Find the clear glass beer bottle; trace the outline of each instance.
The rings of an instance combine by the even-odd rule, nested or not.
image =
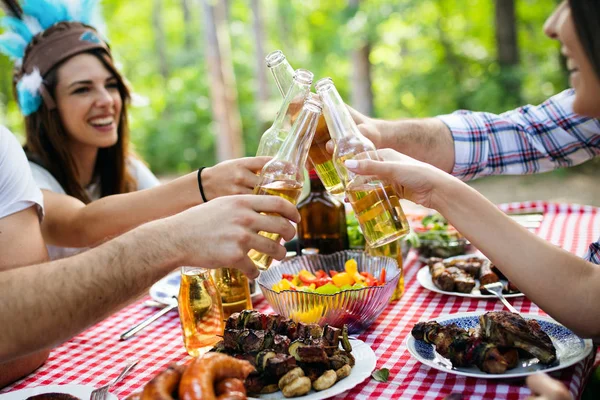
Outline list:
[[[346,195],[352,207],[367,242],[372,247],[377,247],[393,241],[407,234],[410,228],[400,204],[398,196],[392,184],[373,176],[364,176],[355,174],[345,168],[344,161],[350,159],[378,159],[375,150],[373,143],[360,133],[342,99],[330,78],[323,78],[317,82],[316,89],[324,105],[323,111],[329,131],[334,142],[334,148],[333,161],[338,174],[344,184]]]
[[[257,156],[274,156],[281,147],[290,132],[292,125],[308,94],[312,83],[313,77],[312,72],[303,69],[299,69],[295,71],[290,88],[283,101],[276,118],[271,127],[265,131],[261,138],[256,155]]]
[[[314,96],[310,96],[305,102],[301,112],[295,122],[289,135],[280,149],[270,162],[266,164],[261,171],[259,184],[254,188],[254,194],[279,196],[296,205],[301,192],[304,181],[304,168],[308,155],[308,151],[315,132],[322,107],[321,102]],[[248,255],[259,269],[264,270],[268,268],[272,261],[271,257],[252,249]],[[280,238],[278,234],[265,232],[260,232],[260,234],[278,242]]]

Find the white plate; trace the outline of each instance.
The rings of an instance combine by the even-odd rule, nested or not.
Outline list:
[[[480,283],[478,279],[475,279],[475,286],[471,292],[472,293],[465,293],[446,291],[439,288],[433,283],[431,274],[427,265],[418,270],[417,279],[421,286],[427,289],[438,293],[460,297],[490,299],[498,299],[494,294],[482,294],[480,291]],[[452,257],[443,260],[448,261],[456,259],[464,259],[472,257],[486,258],[480,253],[476,253],[472,254],[469,254]],[[523,297],[524,293],[514,293],[512,294],[504,294],[505,298]]]
[[[354,340],[350,340],[353,349],[352,354],[356,361],[355,366],[352,368],[351,373],[348,377],[341,380],[328,389],[322,391],[316,392],[312,390],[307,394],[303,396],[293,398],[296,400],[319,400],[328,398],[342,393],[355,387],[369,377],[375,368],[377,359],[374,352],[367,344],[359,340]],[[276,400],[285,399],[282,392],[279,391],[274,393],[261,395],[257,398],[248,397],[249,399],[272,400]]]
[[[56,392],[57,393],[64,393],[72,395],[82,400],[89,400],[91,393],[95,388],[91,386],[81,385],[44,385],[46,386],[41,386],[23,389],[6,393],[0,395],[0,400],[23,400],[31,396],[40,394]],[[117,400],[117,397],[113,394],[109,392],[106,400]]]
[[[558,363],[548,366],[540,364],[536,358],[520,361],[520,365],[501,374],[491,374],[483,372],[476,367],[462,368],[456,368],[452,366],[450,361],[436,352],[434,346],[423,341],[417,340],[410,333],[405,342],[411,355],[423,364],[447,373],[478,378],[493,379],[503,379],[523,377],[533,374],[539,371],[550,372],[566,368],[582,360],[589,355],[592,349],[592,340],[579,338],[571,331],[550,318],[531,314],[521,314],[525,319],[536,319],[544,332],[548,334],[556,348]],[[433,319],[442,325],[455,323],[460,327],[467,329],[479,326],[479,316],[485,313],[485,311],[479,311],[446,315]]]
[[[175,305],[176,303],[172,296],[178,297],[181,278],[180,270],[171,273],[155,283],[150,289],[149,293],[153,300],[163,304],[171,305]],[[257,283],[255,284],[255,291],[251,295],[252,300],[256,301],[258,297],[262,295]]]

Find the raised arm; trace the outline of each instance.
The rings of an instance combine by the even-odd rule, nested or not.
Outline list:
[[[163,185],[135,192],[105,197],[87,204],[73,197],[43,189],[46,215],[42,225],[42,231],[47,244],[65,247],[89,247],[94,246],[110,238],[123,233],[143,223],[175,214],[203,202],[198,185],[197,173],[193,172]],[[269,158],[258,157],[227,161],[203,170],[201,177],[205,195],[208,200],[231,194],[249,194],[258,180],[255,172],[261,169]]]
[[[598,120],[578,116],[571,111],[574,97],[572,90],[567,90],[536,106],[528,105],[499,115],[482,112],[461,111],[435,118],[387,121],[368,118],[353,110],[353,116],[362,132],[374,141],[377,148],[391,148],[419,160],[427,162],[464,180],[469,180],[489,175],[508,174],[527,174],[547,171],[552,169],[579,164],[600,154],[600,124]]]
[[[299,215],[294,205],[279,197],[249,195],[223,197],[171,217],[148,223],[84,253],[48,263],[0,272],[0,327],[0,363],[54,346],[101,320],[140,295],[154,282],[180,265],[200,265],[207,268],[230,266],[240,269],[252,278],[259,274],[247,254],[252,248],[281,260],[286,254],[285,248],[276,242],[259,235],[259,231],[277,232],[287,241],[294,236],[295,230],[288,220],[299,221]],[[277,213],[281,215],[263,215],[267,213]]]

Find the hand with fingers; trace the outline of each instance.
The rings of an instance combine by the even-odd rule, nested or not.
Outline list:
[[[237,195],[221,197],[178,214],[164,221],[170,225],[166,229],[170,238],[180,253],[180,265],[195,265],[207,268],[218,268],[226,266],[239,269],[252,279],[259,275],[257,270],[247,254],[252,248],[279,260],[285,257],[286,248],[278,243],[257,233],[261,231],[279,234],[286,241],[292,239],[296,231],[290,221],[299,222],[300,216],[295,206],[290,202],[282,198],[273,196]]]
[[[543,373],[538,373],[527,377],[526,381],[528,386],[532,391],[532,395],[528,397],[528,400],[572,400],[573,398],[566,386],[558,380],[552,378],[548,375]]]
[[[381,161],[365,159],[360,160],[356,159],[346,161],[345,165],[352,172],[362,175],[375,175],[394,184],[398,192],[402,197],[427,207],[436,208],[436,199],[443,197],[445,188],[453,184],[460,184],[459,180],[429,164],[414,159],[391,149],[382,149],[376,151],[378,157]]]
[[[201,177],[203,189],[207,200],[211,200],[223,196],[241,194],[251,194],[255,186],[259,182],[259,178],[257,174],[272,157],[248,157],[224,161],[212,167],[206,168],[201,172]]]

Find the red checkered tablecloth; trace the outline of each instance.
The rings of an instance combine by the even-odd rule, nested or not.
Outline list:
[[[390,382],[382,383],[369,379],[336,398],[377,399],[405,398],[410,399],[439,399],[451,393],[460,393],[471,399],[523,399],[530,393],[522,380],[503,381],[467,378],[441,372],[420,364],[411,357],[405,346],[405,339],[414,324],[421,320],[429,320],[444,314],[481,310],[503,310],[501,302],[441,295],[422,288],[415,279],[420,265],[412,252],[405,262],[406,290],[402,299],[389,305],[373,325],[358,337],[372,347],[378,359],[377,368],[387,367],[390,371]],[[82,384],[100,386],[117,377],[126,359],[139,358],[140,362],[127,378],[112,389],[120,399],[141,389],[146,382],[170,363],[184,360],[187,356],[183,346],[179,320],[176,312],[170,313],[128,341],[119,341],[119,335],[157,310],[143,306],[143,301],[138,301],[55,349],[46,364],[33,374],[3,389],[0,393],[42,385],[55,384]],[[538,232],[541,237],[578,255],[583,255],[589,243],[600,237],[600,209],[588,206],[553,204],[541,202],[507,204],[500,207],[506,211],[541,211],[545,215]],[[581,395],[584,385],[594,363],[595,353],[586,360],[557,374],[577,399]],[[520,312],[544,314],[539,308],[525,297],[510,301]],[[271,312],[269,305],[262,297],[254,306],[260,312]]]

